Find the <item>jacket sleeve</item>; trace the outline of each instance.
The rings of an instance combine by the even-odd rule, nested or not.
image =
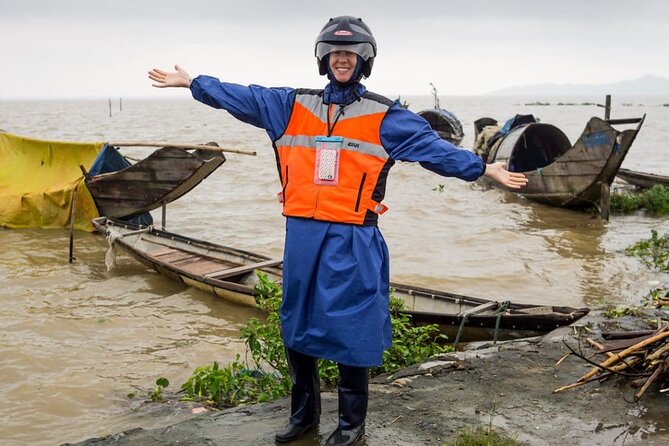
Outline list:
[[[279,88],[268,88],[256,85],[245,86],[237,84],[222,82],[215,77],[200,75],[193,79],[190,88],[193,98],[214,108],[226,110],[236,118],[244,122],[266,130],[273,142],[283,134],[288,124],[294,103],[295,90],[287,87]]]
[[[443,176],[454,177],[473,182],[485,172],[485,164],[481,158],[472,152],[457,147],[439,137],[437,133],[433,131],[425,119],[410,111],[402,108],[396,103],[391,106],[381,124],[380,131],[381,142],[393,160],[413,162],[418,162],[425,168]]]

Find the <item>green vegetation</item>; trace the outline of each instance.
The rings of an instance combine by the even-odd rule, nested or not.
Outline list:
[[[443,192],[444,190],[445,185],[443,184],[438,184],[438,186],[432,189],[432,191]]]
[[[493,410],[490,416],[490,419],[487,425],[479,425],[468,428],[458,433],[452,443],[448,443],[443,446],[518,446],[516,439],[503,434],[498,433],[494,431],[492,424],[495,415],[496,403],[493,403]]]
[[[445,446],[517,446],[519,443],[513,438],[497,433],[488,427],[478,427],[476,428],[468,429],[460,433],[452,443],[449,443]]]
[[[651,307],[658,308],[664,306],[669,306],[668,302],[669,302],[668,290],[661,286],[650,290],[648,294],[643,298],[643,305],[647,307]]]
[[[241,339],[246,343],[247,353],[243,360],[238,354],[237,359],[223,368],[217,363],[198,367],[187,381],[180,387],[186,396],[183,400],[198,400],[215,407],[227,407],[247,403],[265,402],[279,398],[289,393],[291,384],[280,328],[279,308],[281,304],[282,290],[280,286],[270,280],[263,274],[258,272],[259,283],[255,287],[258,305],[267,315],[265,321],[253,317],[241,330]],[[390,304],[393,339],[393,346],[384,353],[384,362],[382,366],[370,369],[370,375],[374,376],[420,362],[436,354],[454,350],[440,341],[446,338],[438,334],[437,325],[429,325],[417,327],[412,326],[410,317],[402,312],[404,302],[391,296]],[[335,387],[338,374],[337,365],[331,361],[319,361],[320,376],[324,386]],[[157,388],[159,396],[162,389]]]
[[[643,239],[626,249],[626,253],[640,258],[645,265],[652,267],[664,272],[669,272],[669,234],[665,234],[660,236],[656,230],[652,230],[650,239]]]
[[[611,194],[611,212],[629,213],[641,209],[646,209],[659,216],[669,214],[669,189],[662,185],[656,184],[655,186],[637,193],[619,193],[615,192]]]
[[[610,319],[615,319],[623,317],[629,315],[637,316],[641,316],[642,314],[639,308],[635,307],[622,307],[608,306],[602,313],[603,316]]]
[[[168,379],[162,377],[156,380],[156,386],[153,392],[149,392],[149,396],[153,402],[157,402],[162,401],[162,390],[170,385]]]
[[[660,236],[656,230],[652,230],[650,238],[641,240],[627,248],[625,252],[629,255],[633,255],[640,258],[644,264],[664,272],[669,272],[669,234]],[[667,299],[667,290],[661,286],[650,290],[648,294],[643,298],[641,307],[659,307],[664,306]],[[616,307],[612,306],[603,311],[603,316],[610,318],[617,318],[629,315],[641,315],[639,308],[631,307]]]

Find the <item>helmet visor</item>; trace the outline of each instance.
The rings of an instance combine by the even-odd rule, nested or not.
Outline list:
[[[325,42],[318,42],[316,49],[316,57],[321,61],[325,55],[335,51],[346,51],[354,53],[360,56],[366,61],[371,57],[375,57],[374,50],[371,44],[366,42],[346,45],[336,44],[332,44]]]

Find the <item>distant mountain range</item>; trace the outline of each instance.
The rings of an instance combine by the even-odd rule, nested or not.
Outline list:
[[[498,90],[488,93],[489,95],[502,96],[521,96],[534,95],[557,96],[574,96],[607,95],[605,94],[634,96],[643,95],[665,95],[669,96],[669,78],[665,78],[652,75],[646,75],[636,79],[604,84],[552,84],[548,83],[511,87]]]

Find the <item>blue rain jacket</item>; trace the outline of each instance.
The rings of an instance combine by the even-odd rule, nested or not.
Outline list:
[[[388,306],[389,286],[389,258],[387,246],[378,227],[353,225],[287,217],[283,272],[283,298],[281,314],[283,340],[287,347],[311,356],[332,360],[349,366],[368,367],[381,365],[383,353],[391,344],[391,326]],[[391,158],[397,161],[419,162],[422,166],[443,176],[454,176],[471,182],[484,172],[484,162],[473,153],[456,147],[440,138],[424,119],[396,103],[390,107],[381,124],[381,142]],[[222,82],[210,76],[198,76],[191,83],[191,93],[196,100],[213,107],[226,110],[239,120],[264,129],[273,143],[283,134],[289,122],[295,98],[295,88],[267,88],[255,85],[247,86]],[[367,90],[359,83],[347,86],[330,83],[324,89],[323,99],[326,104],[351,104]]]

